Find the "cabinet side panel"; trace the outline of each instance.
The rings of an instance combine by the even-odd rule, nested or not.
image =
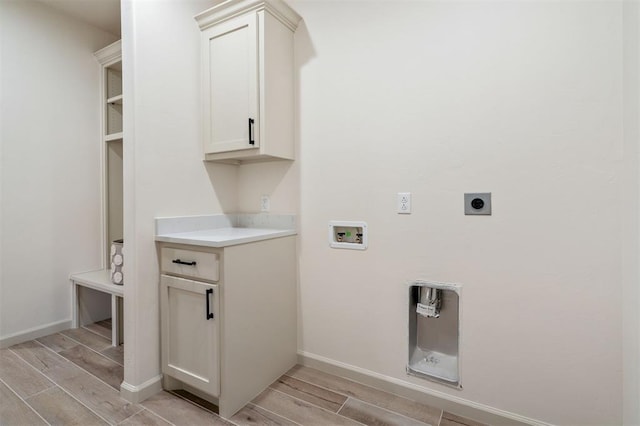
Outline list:
[[[297,326],[295,250],[295,237],[287,237],[225,248],[224,261],[224,289],[222,319],[222,355],[220,409],[221,416],[227,419],[296,363],[297,337]]]
[[[264,60],[263,77],[265,81],[261,85],[263,106],[262,117],[263,130],[265,137],[263,150],[271,155],[288,159],[294,159],[294,88],[293,33],[279,21],[267,12],[264,13],[264,51],[261,56]]]

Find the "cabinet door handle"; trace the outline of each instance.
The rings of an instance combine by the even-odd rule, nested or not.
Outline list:
[[[253,134],[254,120],[255,119],[250,118],[249,117],[248,122],[249,140],[249,144],[254,146],[255,142]]]
[[[172,263],[191,266],[196,266],[196,261],[186,262],[179,259],[175,259],[171,261],[173,262]]]
[[[206,320],[208,320],[214,318],[214,314],[210,311],[210,304],[209,295],[212,294],[213,294],[213,289],[207,289],[206,292],[205,296],[206,300]]]

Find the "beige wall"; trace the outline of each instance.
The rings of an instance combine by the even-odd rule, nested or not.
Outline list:
[[[122,5],[123,14],[122,35],[123,42],[124,108],[124,200],[125,218],[124,227],[126,251],[131,254],[127,263],[125,293],[125,383],[137,387],[159,375],[159,278],[154,236],[154,217],[218,213],[236,210],[236,167],[203,163],[199,123],[200,106],[199,29],[192,16],[212,5],[212,1],[124,1]]]
[[[29,332],[49,327],[69,327],[71,318],[71,288],[68,278],[71,273],[101,268],[100,103],[100,67],[92,53],[116,40],[116,36],[68,17],[36,1],[0,1],[1,72],[0,77],[1,102],[0,153],[0,342],[9,342]],[[110,309],[107,295],[106,312]]]
[[[622,4],[618,2],[401,2],[349,2],[291,1],[306,23],[295,35],[299,68],[300,154],[300,349],[306,354],[363,369],[537,420],[560,424],[618,424],[622,422],[622,281],[620,264],[623,236],[620,215],[624,206],[622,115]],[[464,390],[458,391],[406,376],[407,346],[407,282],[417,278],[462,283],[462,315],[461,374]],[[365,220],[369,227],[369,249],[365,252],[329,249],[325,230],[329,220]],[[464,217],[463,192],[492,191],[494,214],[490,217]],[[395,214],[396,192],[413,192],[413,215]]]
[[[299,160],[236,167],[202,163],[199,129],[199,32],[192,17],[216,1],[123,2],[125,81],[125,240],[131,253],[126,290],[126,382],[136,387],[159,374],[157,264],[153,234],[153,217],[258,210],[260,194],[270,194],[272,213],[299,213],[300,349],[303,353],[423,386],[426,392],[440,392],[541,421],[562,424],[616,424],[637,422],[638,370],[638,118],[638,6],[630,2],[402,2],[355,2],[290,1],[305,21],[296,34]],[[92,53],[115,39],[34,2],[2,2],[2,126],[0,338],[70,318],[69,272],[99,267],[99,144],[98,70]],[[406,282],[419,278],[462,283],[463,289],[462,392],[406,376]],[[362,252],[329,249],[325,234],[328,220],[367,220],[371,248]],[[464,217],[461,194],[471,191],[493,192],[494,216]],[[395,214],[395,193],[413,192],[413,215]]]
[[[305,354],[421,386],[427,392],[440,392],[494,409],[556,424],[621,424],[623,409],[623,376],[622,303],[623,278],[633,291],[633,269],[621,269],[623,244],[637,257],[637,236],[627,240],[620,214],[631,205],[624,194],[638,190],[636,181],[625,178],[637,172],[637,157],[625,164],[624,155],[634,143],[623,138],[623,47],[622,2],[401,2],[335,2],[292,0],[290,4],[305,18],[296,35],[298,160],[240,167],[202,163],[199,136],[198,30],[191,16],[207,7],[207,2],[124,2],[123,7],[125,86],[125,196],[127,248],[135,253],[125,315],[129,318],[125,339],[132,343],[125,356],[127,382],[136,386],[158,375],[157,261],[153,239],[153,217],[160,216],[258,211],[260,194],[270,194],[272,213],[299,212],[300,330],[299,349]],[[462,392],[406,376],[406,284],[417,278],[462,283]],[[326,236],[328,220],[367,220],[370,246],[365,252],[329,249]],[[462,207],[463,192],[492,191],[495,213],[490,217],[464,217]],[[396,192],[413,192],[413,215],[401,216],[395,213]],[[626,324],[638,328],[632,317]]]
[[[640,425],[640,351],[640,272],[639,231],[640,213],[639,209],[640,189],[640,176],[639,172],[640,158],[640,110],[639,106],[640,94],[640,3],[627,0],[624,4],[624,68],[623,72],[624,82],[624,154],[625,180],[624,197],[626,204],[622,213],[625,232],[622,263],[623,269],[623,354],[624,425]]]

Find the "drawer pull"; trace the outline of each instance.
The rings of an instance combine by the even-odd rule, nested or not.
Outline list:
[[[214,314],[210,312],[210,306],[209,295],[212,294],[213,294],[213,289],[207,289],[206,292],[205,296],[206,300],[206,320],[208,320],[214,318]]]
[[[171,261],[173,262],[172,263],[184,265],[191,266],[196,266],[196,261],[186,262],[179,259],[175,259]]]

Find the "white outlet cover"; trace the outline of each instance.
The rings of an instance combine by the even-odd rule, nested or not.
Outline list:
[[[397,195],[397,214],[411,214],[411,192],[398,192]]]
[[[262,195],[260,200],[261,212],[269,212],[270,208],[270,197],[267,195]]]

